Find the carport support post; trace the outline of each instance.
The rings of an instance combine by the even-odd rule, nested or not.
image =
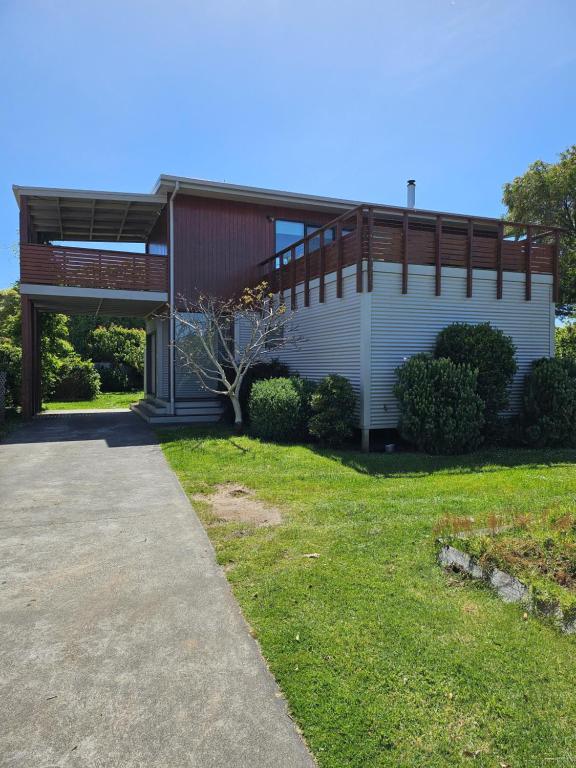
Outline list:
[[[37,365],[35,361],[36,345],[36,338],[35,327],[36,323],[35,312],[32,302],[26,295],[21,295],[21,323],[22,345],[22,373],[21,396],[22,415],[26,419],[32,418],[36,411],[36,397],[37,385],[35,380]]]

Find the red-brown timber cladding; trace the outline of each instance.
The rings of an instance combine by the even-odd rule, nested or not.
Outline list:
[[[268,267],[264,274],[258,264],[275,253],[275,219],[282,219],[304,222],[310,225],[322,225],[333,219],[334,215],[277,206],[211,199],[179,194],[174,201],[175,251],[175,293],[190,299],[199,291],[219,296],[229,296],[239,293],[246,287],[269,277]],[[290,287],[288,268],[284,267],[283,288]],[[297,282],[305,280],[304,267],[302,263],[302,277]],[[298,259],[299,266],[305,259]]]

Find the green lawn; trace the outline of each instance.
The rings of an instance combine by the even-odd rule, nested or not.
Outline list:
[[[436,565],[433,528],[439,517],[449,514],[523,513],[576,504],[576,452],[493,451],[464,458],[436,458],[412,454],[371,454],[326,452],[307,447],[264,444],[217,429],[160,432],[165,453],[189,494],[204,493],[221,482],[242,483],[256,491],[259,498],[282,508],[285,522],[277,528],[256,528],[246,524],[217,522],[204,504],[196,504],[244,612],[320,766],[331,768],[377,766],[412,767],[461,766],[527,767],[573,765],[576,758],[576,642],[537,619],[524,619],[518,606],[504,604],[485,587],[444,572]],[[319,552],[319,559],[304,557]]]
[[[99,409],[122,408],[128,408],[130,404],[136,402],[144,396],[142,392],[109,392],[101,393],[95,400],[83,401],[57,401],[45,403],[44,408],[49,410]]]

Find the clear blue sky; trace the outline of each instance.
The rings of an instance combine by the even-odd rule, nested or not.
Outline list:
[[[419,0],[410,2],[313,0],[0,0],[0,288],[17,279],[17,210],[11,190],[11,183],[149,192],[160,172],[403,205],[407,177],[417,178],[417,206],[489,216],[501,214],[501,184],[519,174],[536,158],[554,161],[559,152],[576,141],[576,4],[571,0]]]

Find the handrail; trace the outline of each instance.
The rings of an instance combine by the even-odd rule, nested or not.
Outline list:
[[[166,255],[150,253],[143,251],[132,251],[114,250],[97,247],[83,247],[63,245],[56,245],[51,243],[43,244],[37,244],[31,243],[26,245],[26,247],[49,248],[56,250],[63,250],[84,253],[98,253],[115,255],[144,256],[167,258]]]
[[[318,237],[320,233],[332,228],[337,224],[348,219],[359,210],[366,207],[362,204],[353,208],[329,222],[314,230],[314,232],[289,245],[258,263],[258,266],[262,266],[278,258],[287,252],[302,246],[305,242]]]

